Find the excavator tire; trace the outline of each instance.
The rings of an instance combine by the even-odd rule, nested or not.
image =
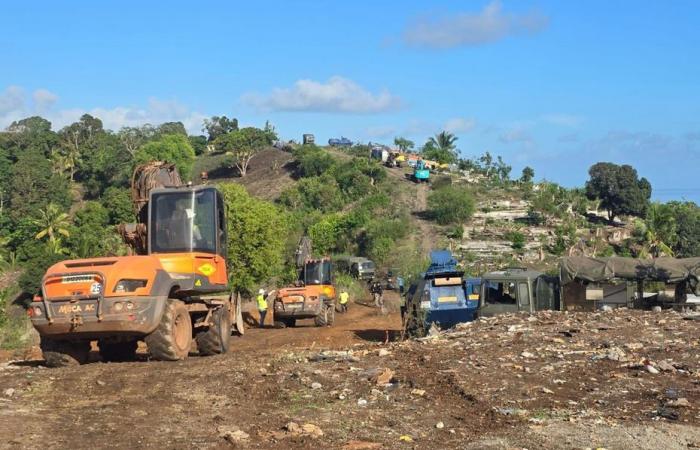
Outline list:
[[[87,363],[90,351],[90,341],[79,341],[75,342],[69,341],[60,341],[42,337],[40,345],[47,366],[52,367],[61,367],[78,365]]]
[[[149,356],[156,360],[172,361],[181,360],[187,358],[192,345],[192,324],[190,315],[185,305],[182,301],[175,299],[167,299],[161,320],[157,328],[150,334],[146,336],[145,341],[148,347]]]
[[[321,305],[319,313],[314,319],[315,326],[320,327],[328,326],[332,326],[334,322],[335,316],[335,310],[333,305],[329,304],[324,301]]]
[[[119,342],[113,342],[99,341],[98,344],[100,356],[104,362],[120,362],[131,361],[135,359],[135,354],[139,343],[135,340],[129,340],[131,341]]]
[[[274,322],[274,327],[277,328],[281,329],[290,327],[294,327],[296,324],[296,319],[292,318],[285,318],[283,319],[275,319]]]
[[[195,338],[200,356],[208,356],[227,353],[230,348],[230,341],[232,324],[231,323],[231,316],[226,307],[222,307],[213,312],[212,316],[213,324],[205,329],[197,332]]]

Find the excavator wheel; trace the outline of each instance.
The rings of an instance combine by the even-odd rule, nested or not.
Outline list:
[[[329,304],[324,301],[321,305],[321,308],[319,313],[314,319],[315,326],[320,327],[328,326],[332,326],[334,322],[335,316],[335,309],[333,305]]]
[[[227,353],[230,347],[231,326],[231,319],[229,311],[226,307],[222,307],[213,312],[212,316],[213,324],[205,329],[196,333],[195,338],[200,356],[206,356]]]
[[[284,328],[293,327],[296,325],[296,319],[292,318],[286,318],[282,319],[275,319],[274,322],[274,327],[280,329]]]
[[[135,359],[135,354],[139,343],[135,340],[129,340],[131,341],[118,342],[98,341],[99,352],[101,357],[104,362],[120,362],[131,361]]]
[[[145,338],[150,357],[157,360],[173,361],[180,360],[187,358],[192,344],[192,324],[190,315],[185,305],[182,301],[175,299],[167,299],[161,320],[157,328]]]
[[[63,367],[83,364],[87,362],[90,351],[90,341],[79,341],[75,342],[69,341],[59,341],[44,337],[42,336],[40,346],[47,366],[52,367]]]

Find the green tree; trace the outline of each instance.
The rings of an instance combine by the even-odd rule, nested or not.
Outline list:
[[[128,189],[113,186],[106,189],[102,196],[101,202],[108,212],[108,223],[112,225],[116,225],[124,223],[129,223],[134,222],[134,210],[131,195]]]
[[[178,121],[179,122],[166,122],[162,124],[157,127],[156,132],[158,135],[162,135],[179,134],[184,136],[188,136],[187,132],[183,123]]]
[[[201,155],[207,152],[207,138],[202,135],[198,136],[189,136],[189,141],[192,146],[194,150],[196,155]]]
[[[156,135],[156,131],[150,124],[146,124],[140,127],[124,127],[120,129],[117,135],[124,148],[131,157],[133,157],[138,149],[146,142],[151,139]]]
[[[231,183],[218,186],[224,197],[227,213],[228,235],[228,254],[229,276],[234,289],[251,294],[259,285],[281,274],[284,258],[285,242],[288,226],[286,215],[271,203],[253,198],[247,192],[243,186]]]
[[[176,165],[183,179],[190,179],[195,156],[194,151],[186,136],[179,134],[172,135],[164,135],[157,139],[143,145],[135,154],[135,162],[138,164],[146,163],[152,161],[165,161]]]
[[[43,151],[38,148],[32,147],[23,151],[19,156],[16,163],[12,167],[12,172],[8,186],[9,196],[9,210],[12,217],[17,218],[31,216],[51,202],[65,209],[69,207],[71,201],[68,182],[63,176],[52,173],[52,166]]]
[[[519,180],[522,183],[527,184],[532,182],[534,178],[535,174],[534,169],[528,166],[527,166],[522,170],[522,174]]]
[[[592,166],[589,171],[590,178],[586,184],[586,195],[591,199],[600,199],[602,207],[608,211],[608,217],[610,222],[620,215],[627,215],[643,217],[647,209],[652,189],[650,184],[646,178],[639,178],[636,170],[628,165],[619,166],[612,163],[600,162]]]
[[[68,228],[70,224],[70,220],[68,214],[62,211],[59,206],[52,204],[48,204],[45,208],[40,210],[37,218],[33,220],[34,224],[41,229],[34,238],[39,239],[48,238],[49,241],[54,241],[58,239],[59,234],[67,237],[70,235]]]
[[[237,168],[242,178],[246,175],[248,166],[253,156],[271,144],[270,134],[264,130],[252,127],[248,127],[228,133],[217,138],[214,145],[231,155],[231,164]]]
[[[664,255],[673,256],[672,246],[674,246],[677,240],[677,229],[672,207],[655,202],[648,207],[645,220],[640,224],[636,234],[641,235],[643,246],[640,256],[644,257],[650,255],[654,257],[658,257]]]
[[[529,213],[531,217],[537,219],[538,222],[543,222],[548,225],[553,218],[563,218],[569,207],[568,197],[566,189],[554,183],[548,182],[539,183],[539,188],[534,194],[530,202]]]
[[[76,212],[72,229],[67,244],[72,255],[79,258],[84,258],[125,254],[126,248],[114,227],[110,225],[110,212],[100,203],[96,201],[89,201],[84,203],[83,207]]]
[[[424,157],[429,160],[433,160],[443,164],[447,163],[447,164],[456,162],[458,160],[455,142],[459,139],[453,134],[445,131],[443,131],[432,137],[430,137],[423,147],[421,152]]]
[[[221,136],[231,133],[238,130],[238,120],[235,118],[229,119],[225,116],[214,116],[210,119],[205,119],[202,131],[207,132],[209,142],[212,142]]]
[[[343,251],[340,245],[343,236],[346,232],[345,224],[345,220],[343,216],[339,214],[325,216],[323,219],[309,227],[308,234],[313,243],[314,251],[320,255],[326,255],[334,251]]]
[[[428,207],[433,218],[439,223],[444,225],[449,224],[458,224],[467,221],[473,214],[475,207],[475,203],[471,192],[466,188],[458,186],[447,186],[432,193],[428,197]]]
[[[671,209],[675,221],[677,232],[676,234],[677,238],[672,246],[674,254],[679,257],[695,257],[700,256],[700,208],[693,202],[669,202],[668,205]]]
[[[415,144],[414,142],[406,138],[402,137],[395,137],[394,140],[394,145],[396,145],[402,152],[406,152],[414,148]]]

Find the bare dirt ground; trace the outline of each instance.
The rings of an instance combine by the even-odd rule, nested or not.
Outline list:
[[[234,182],[244,185],[249,192],[257,197],[267,200],[276,200],[283,191],[294,184],[293,174],[295,169],[293,157],[291,153],[273,148],[269,148],[262,151],[251,159],[246,176],[241,178],[234,168],[222,166],[224,155],[203,156],[194,171],[199,175],[198,171],[208,171],[209,180],[213,183],[224,182]],[[216,168],[209,168],[208,165],[212,165]]]
[[[348,315],[339,315],[333,328],[249,329],[243,337],[232,337],[234,350],[230,354],[207,358],[193,357],[174,363],[141,360],[130,363],[93,363],[78,367],[46,369],[40,360],[6,362],[0,366],[0,448],[320,448],[463,448],[476,449],[545,448],[604,448],[683,449],[700,447],[700,334],[697,321],[685,320],[678,314],[625,311],[602,313],[576,313],[544,312],[533,316],[512,315],[482,320],[420,341],[398,341],[399,318],[394,306],[386,316],[372,307],[353,304]]]

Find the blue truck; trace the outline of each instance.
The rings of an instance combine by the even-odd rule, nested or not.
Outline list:
[[[328,140],[328,144],[329,146],[340,147],[349,147],[353,145],[353,142],[349,139],[345,137],[341,137],[340,139],[336,138],[332,138]]]
[[[430,257],[430,264],[425,273],[409,287],[406,297],[404,316],[404,327],[407,335],[419,337],[425,336],[433,324],[442,329],[450,328],[457,324],[474,320],[479,306],[480,279],[464,279],[464,272],[457,267],[457,262],[449,251],[445,250],[432,251]]]

